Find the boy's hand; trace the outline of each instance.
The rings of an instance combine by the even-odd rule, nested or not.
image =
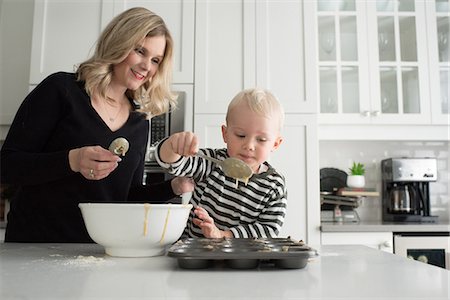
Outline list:
[[[233,237],[231,231],[223,231],[219,229],[215,226],[213,218],[210,217],[207,211],[203,208],[198,206],[194,211],[194,212],[197,217],[193,219],[193,223],[201,228],[203,235],[207,238],[216,238]]]
[[[166,140],[163,143],[160,149],[160,157],[164,162],[171,163],[176,161],[182,156],[191,156],[196,154],[198,150],[198,141],[197,137],[194,133],[190,132],[180,132],[172,135]]]

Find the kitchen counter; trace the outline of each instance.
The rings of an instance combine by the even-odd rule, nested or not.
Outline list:
[[[176,259],[165,256],[145,258],[118,258],[105,255],[102,247],[95,244],[38,244],[0,243],[0,299],[138,299],[267,299],[387,299],[450,299],[450,274],[447,270],[362,246],[327,246],[315,247],[320,255],[310,261],[304,269],[267,269],[236,270],[216,267],[212,269],[186,270],[178,268]]]
[[[407,224],[383,222],[370,222],[348,223],[343,223],[321,222],[321,231],[324,232],[450,232],[450,223],[409,223]]]

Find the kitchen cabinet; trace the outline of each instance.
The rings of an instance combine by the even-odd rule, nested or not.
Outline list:
[[[450,40],[450,4],[448,0],[439,0],[435,1],[426,1],[427,32],[429,52],[430,80],[430,99],[432,99],[432,122],[436,124],[450,124],[450,75],[450,48],[449,44]]]
[[[194,34],[194,22],[195,4],[194,0],[180,0],[176,1],[148,0],[143,1],[125,0],[115,1],[103,0],[81,1],[35,0],[30,77],[30,85],[36,85],[51,73],[58,71],[74,71],[74,66],[90,57],[95,49],[95,43],[101,31],[114,16],[127,9],[136,6],[143,6],[157,13],[164,19],[172,34],[175,46],[174,57],[174,83],[184,84],[193,82]]]
[[[391,253],[393,253],[393,236],[392,232],[321,232],[321,245],[364,245],[376,249]]]
[[[268,1],[242,0],[238,1],[200,0],[196,2],[195,69],[194,131],[198,134],[202,147],[224,147],[220,127],[225,121],[225,115],[229,102],[240,90],[257,86],[271,90],[279,99],[286,111],[286,123],[283,133],[284,141],[281,147],[273,153],[270,161],[285,176],[289,191],[288,202],[288,213],[281,235],[287,235],[313,243],[320,243],[320,213],[318,187],[318,153],[316,105],[314,96],[305,89],[306,85],[314,85],[314,77],[305,76],[305,69],[312,61],[304,59],[309,55],[303,44],[311,33],[303,22],[303,1]]]
[[[281,145],[272,155],[269,161],[277,170],[285,176],[288,193],[288,208],[286,218],[280,236],[290,236],[296,239],[301,239],[310,244],[320,244],[320,214],[318,186],[318,162],[315,155],[318,151],[317,132],[317,121],[315,116],[311,114],[287,114],[282,135],[284,139]],[[223,143],[220,126],[225,123],[225,114],[200,114],[195,117],[194,130],[198,135],[201,147],[226,147]]]
[[[305,1],[305,23],[312,24],[316,35],[312,42],[304,45],[314,53],[315,67],[307,72],[317,78],[316,88],[319,110],[319,124],[352,124],[399,125],[448,124],[448,92],[448,46],[442,42],[448,40],[448,1],[400,0],[356,1],[352,0],[332,1]],[[441,47],[439,51],[438,41],[440,37]],[[438,12],[434,7],[439,6]]]
[[[314,85],[314,78],[305,75],[306,66],[312,62],[309,60],[305,61],[304,34],[307,38],[311,31],[304,30],[303,17],[303,1],[265,1],[243,0],[230,2],[214,0],[200,0],[196,2],[195,69],[195,93],[196,97],[195,114],[212,113],[224,113],[230,100],[242,89],[258,86],[271,90],[282,102],[287,113],[315,113],[316,109],[314,95],[309,95],[305,89],[306,83]]]

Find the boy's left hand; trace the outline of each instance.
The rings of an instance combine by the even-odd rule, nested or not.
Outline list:
[[[200,227],[202,231],[204,236],[207,238],[218,238],[231,237],[233,236],[231,232],[229,231],[223,231],[217,228],[214,223],[214,219],[210,217],[208,213],[204,208],[197,206],[198,207],[194,210],[194,214],[198,217],[193,219],[193,223],[199,227]]]

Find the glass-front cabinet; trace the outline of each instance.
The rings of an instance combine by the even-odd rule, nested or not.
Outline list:
[[[448,0],[379,0],[375,1],[347,0],[317,0],[305,5],[313,6],[313,21],[316,31],[316,59],[319,109],[320,113],[319,119],[321,124],[350,124],[354,123],[369,124],[430,124],[434,115],[439,111],[441,119],[435,122],[445,122],[445,113],[448,119],[448,76],[449,72],[448,59],[448,42],[449,27]],[[430,54],[434,47],[429,47],[429,43],[435,43],[436,57]],[[429,24],[434,24],[434,33]],[[440,104],[435,106],[437,97]],[[430,31],[435,36],[430,38]],[[433,66],[432,60],[438,65]]]
[[[340,119],[343,114],[350,116],[356,120],[360,118],[361,110],[369,110],[371,100],[367,97],[361,97],[369,88],[367,49],[366,43],[362,42],[365,38],[365,26],[366,14],[364,4],[353,1],[331,1],[321,0],[316,2],[316,9],[317,39],[317,55],[319,100],[320,104],[319,110],[322,119],[332,122]]]
[[[450,48],[449,44],[450,36],[450,0],[437,0],[435,1],[427,1],[426,8],[427,16],[427,34],[429,38],[429,42],[430,82],[430,88],[432,103],[432,109],[433,123],[438,124],[450,124],[450,75]]]

